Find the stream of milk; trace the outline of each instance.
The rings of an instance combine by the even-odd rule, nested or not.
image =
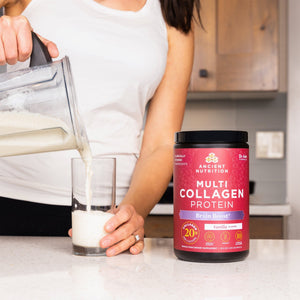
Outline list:
[[[92,169],[92,155],[90,147],[88,143],[84,143],[82,149],[78,150],[85,165],[86,180],[85,183],[85,194],[87,203],[86,207],[86,211],[80,210],[74,210],[72,213],[72,240],[73,244],[79,246],[87,248],[99,248],[99,242],[107,233],[104,229],[105,224],[112,216],[112,214],[107,212],[91,210],[92,200],[92,178],[93,174]]]

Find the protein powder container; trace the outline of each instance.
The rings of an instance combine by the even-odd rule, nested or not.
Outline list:
[[[229,262],[242,260],[246,258],[249,252],[249,158],[248,133],[244,131],[186,131],[176,133],[175,137],[174,162],[174,172],[173,176],[174,186],[174,248],[175,254],[179,259],[197,262]]]

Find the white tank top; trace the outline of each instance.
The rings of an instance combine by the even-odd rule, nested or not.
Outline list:
[[[32,0],[23,13],[29,20],[34,31],[57,44],[61,58],[68,54],[70,59],[78,102],[79,110],[83,119],[91,145],[93,156],[104,155],[115,155],[117,159],[117,202],[121,201],[127,190],[140,148],[140,141],[146,104],[153,95],[163,76],[166,63],[168,47],[166,26],[162,14],[159,0],[147,0],[143,8],[136,12],[119,10],[108,8],[92,0]],[[0,195],[6,197],[48,204],[71,205],[71,178],[70,161],[71,157],[79,157],[76,150],[0,158]]]

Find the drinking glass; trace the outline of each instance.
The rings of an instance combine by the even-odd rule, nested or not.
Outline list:
[[[116,158],[97,157],[90,159],[83,160],[80,158],[72,158],[72,235],[73,253],[76,255],[90,256],[105,255],[105,249],[101,248],[99,242],[107,233],[104,229],[104,225],[113,215],[115,207],[116,177]]]

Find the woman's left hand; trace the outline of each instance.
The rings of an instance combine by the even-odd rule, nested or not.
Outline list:
[[[133,206],[128,204],[123,204],[118,207],[114,216],[105,224],[104,228],[109,234],[102,238],[99,245],[103,248],[107,248],[106,253],[107,256],[113,256],[118,254],[129,249],[132,254],[137,254],[143,251],[144,245],[144,220],[142,216],[138,214]]]

